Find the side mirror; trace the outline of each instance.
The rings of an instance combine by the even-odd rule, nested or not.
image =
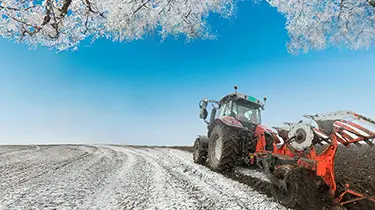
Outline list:
[[[200,110],[200,118],[205,120],[207,118],[208,114],[208,112],[206,108],[208,103],[208,100],[204,98],[204,99],[201,100],[199,104]]]
[[[200,118],[204,120],[207,118],[208,114],[208,113],[207,109],[203,108],[205,109],[201,109],[200,114]]]

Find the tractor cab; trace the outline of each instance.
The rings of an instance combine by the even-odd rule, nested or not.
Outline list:
[[[261,103],[260,100],[248,95],[237,93],[237,88],[235,85],[235,93],[232,93],[225,96],[219,101],[210,100],[204,99],[200,102],[200,107],[201,109],[200,114],[200,118],[205,120],[208,125],[209,130],[215,120],[218,119],[231,117],[235,119],[234,120],[239,122],[242,126],[251,130],[255,130],[255,127],[261,123],[261,110],[263,110],[266,101],[266,97],[264,97],[264,103]],[[212,103],[212,110],[209,122],[206,119],[208,114],[207,107],[208,103]]]
[[[249,123],[257,125],[261,124],[261,110],[264,106],[258,100],[250,96],[245,95],[236,93],[234,93],[226,96],[220,100],[219,105],[219,109],[216,118],[219,118],[225,116],[230,116],[234,118],[244,124],[249,124]]]

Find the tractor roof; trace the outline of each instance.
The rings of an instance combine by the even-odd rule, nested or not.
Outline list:
[[[248,101],[257,105],[262,106],[262,103],[257,99],[251,96],[246,95],[238,93],[232,93],[223,97],[219,102],[220,105],[226,103],[230,101],[236,100],[240,100],[240,99]]]

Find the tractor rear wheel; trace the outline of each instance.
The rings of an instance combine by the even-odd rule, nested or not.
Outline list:
[[[233,168],[236,163],[237,159],[239,155],[239,142],[237,137],[233,129],[222,124],[219,124],[214,127],[212,131],[209,139],[208,150],[209,164],[210,168],[217,171],[221,171],[226,169],[229,170]]]
[[[204,148],[203,143],[199,138],[195,140],[193,148],[193,156],[194,162],[200,164],[204,164],[206,162],[207,156],[207,148]]]

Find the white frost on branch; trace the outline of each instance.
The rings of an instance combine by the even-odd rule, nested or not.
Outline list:
[[[330,45],[341,48],[345,47],[356,50],[361,49],[367,49],[375,43],[375,5],[373,0],[267,0],[267,2],[278,9],[278,11],[285,15],[287,21],[286,26],[290,39],[288,45],[288,49],[291,53],[296,54],[302,52],[307,52],[312,49],[324,49]]]
[[[41,0],[37,1],[29,0],[0,0],[0,36],[28,44],[31,46],[45,46],[59,50],[76,49],[79,42],[88,37],[95,39],[104,36],[113,40],[128,41],[139,39],[149,33],[157,31],[161,34],[162,38],[172,35],[177,36],[182,34],[186,35],[187,39],[196,38],[212,38],[206,19],[210,12],[218,13],[226,17],[233,15],[234,0]]]
[[[146,34],[159,29],[160,33],[163,38],[170,34],[172,35],[185,34],[188,39],[200,37],[203,38],[210,38],[209,28],[207,27],[206,18],[210,12],[218,13],[228,17],[232,15],[234,5],[232,0],[146,0],[142,1],[102,0],[102,6],[109,11],[107,18],[106,27],[114,39],[125,40],[129,40],[138,39],[142,37]]]
[[[86,38],[96,39],[100,37],[105,37],[112,40],[129,41],[140,39],[150,33],[158,32],[163,39],[170,35],[174,36],[185,35],[188,40],[195,38],[209,39],[213,36],[206,21],[209,13],[217,13],[225,17],[233,16],[235,6],[238,0],[0,0],[0,36],[11,39],[33,46],[45,46],[59,50],[76,49],[79,43]],[[265,0],[271,5],[277,8],[279,12],[285,15],[287,21],[286,26],[290,39],[287,49],[292,53],[307,52],[312,49],[324,49],[329,46],[342,47],[347,47],[351,49],[366,49],[375,43],[375,0]],[[251,0],[257,2],[262,0]]]

